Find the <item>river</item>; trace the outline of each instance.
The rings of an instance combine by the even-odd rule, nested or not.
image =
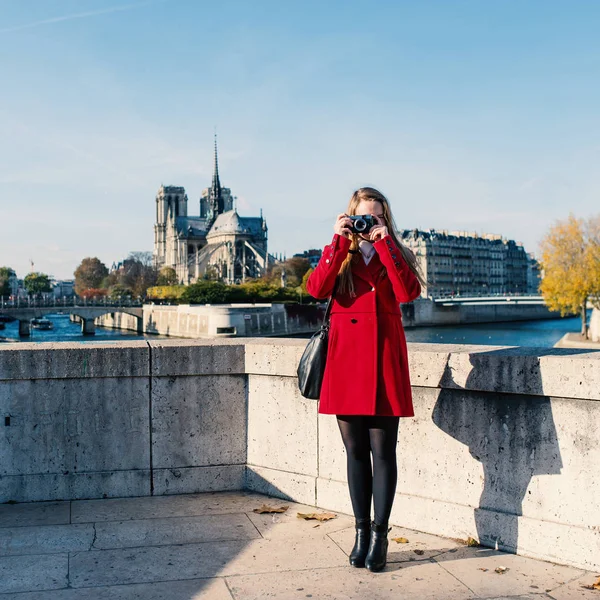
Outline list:
[[[508,322],[450,326],[405,328],[406,337],[408,342],[425,342],[488,345],[498,345],[540,347],[552,347],[566,332],[576,332],[580,330],[580,318],[571,318]],[[49,331],[33,329],[29,339],[24,338],[20,341],[39,342],[62,341],[93,342],[144,339],[170,339],[165,336],[149,334],[140,335],[132,332],[97,327],[95,336],[82,336],[80,325],[70,322],[68,315],[55,314],[46,316],[54,323],[54,329]],[[18,340],[17,321],[6,324],[5,330],[0,330],[0,336]]]

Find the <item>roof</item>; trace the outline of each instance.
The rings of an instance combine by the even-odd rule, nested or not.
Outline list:
[[[210,234],[244,234],[254,236],[262,234],[263,219],[260,217],[239,217],[236,208],[218,215],[210,230]]]
[[[177,232],[182,234],[187,237],[206,237],[206,218],[194,217],[177,216],[175,221]]]

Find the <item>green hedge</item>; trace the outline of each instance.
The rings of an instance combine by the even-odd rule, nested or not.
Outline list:
[[[171,286],[157,286],[149,287],[146,293],[146,298],[153,300],[166,300],[174,302],[179,302],[187,286],[181,285],[173,285]]]
[[[204,304],[237,303],[246,302],[250,303],[271,302],[275,301],[282,302],[298,302],[301,297],[303,302],[309,302],[315,299],[304,293],[300,296],[298,288],[274,286],[262,281],[253,281],[238,285],[228,285],[218,282],[203,280],[187,286],[178,285],[174,286],[155,286],[148,289],[147,298],[151,300],[165,300],[176,303],[189,304]]]

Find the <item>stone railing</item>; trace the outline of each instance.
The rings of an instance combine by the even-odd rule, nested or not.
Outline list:
[[[102,343],[12,344],[0,349],[0,502],[172,494],[245,488],[351,514],[346,478],[345,453],[334,415],[317,414],[317,402],[299,396],[294,372],[306,340],[238,339]],[[408,344],[416,417],[401,420],[398,445],[398,483],[391,523],[458,539],[477,538],[485,545],[587,569],[600,569],[600,353],[571,349],[518,349],[472,346]]]

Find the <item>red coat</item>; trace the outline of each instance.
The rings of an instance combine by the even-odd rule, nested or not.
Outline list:
[[[374,242],[375,253],[367,266],[360,252],[354,255],[351,265],[356,297],[336,291],[332,306],[327,359],[319,403],[318,413],[335,414],[383,415],[409,417],[414,416],[406,343],[399,304],[412,301],[421,294],[421,284],[403,258],[391,235]],[[335,233],[331,244],[325,247],[321,259],[307,280],[307,290],[314,298],[323,299],[331,295],[337,274],[348,252],[352,241]],[[387,277],[381,273],[382,266],[386,267]]]

